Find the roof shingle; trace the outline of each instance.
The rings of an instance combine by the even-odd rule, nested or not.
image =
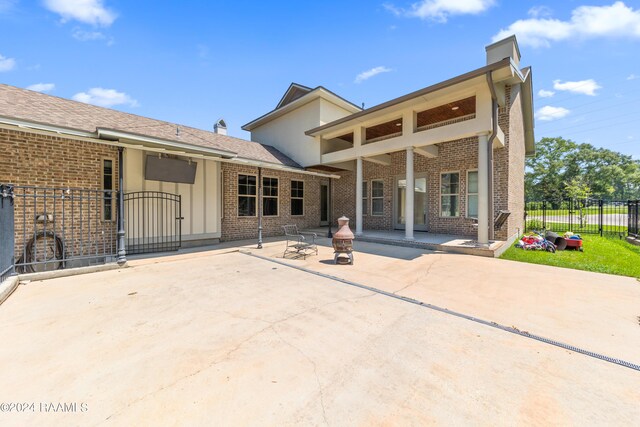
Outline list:
[[[292,167],[301,168],[301,166],[272,146],[219,134],[213,132],[173,123],[149,118],[40,93],[3,84],[0,84],[0,116],[15,119],[88,132],[96,132],[97,128],[104,128],[162,139],[233,152],[242,158]]]

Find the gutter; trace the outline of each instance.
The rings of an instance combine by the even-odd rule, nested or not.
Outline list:
[[[492,71],[487,71],[486,76],[487,84],[488,84],[492,99],[492,129],[488,139],[488,164],[489,176],[488,183],[489,205],[489,231],[488,235],[490,241],[495,239],[495,231],[493,226],[494,212],[494,187],[493,182],[494,178],[493,163],[493,142],[497,134],[498,116],[498,104],[492,75]]]

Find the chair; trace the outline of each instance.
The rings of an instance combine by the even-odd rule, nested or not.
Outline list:
[[[298,257],[301,256],[306,260],[306,256],[313,253],[318,254],[318,250],[316,242],[317,234],[310,232],[300,232],[296,225],[284,225],[282,227],[287,240],[285,250],[283,254],[283,258],[286,257],[287,253],[295,253]]]
[[[503,226],[507,219],[510,215],[510,211],[502,210],[500,210],[494,220],[494,230],[498,230]],[[473,225],[474,227],[478,227],[477,220],[478,219],[475,219],[475,223]]]

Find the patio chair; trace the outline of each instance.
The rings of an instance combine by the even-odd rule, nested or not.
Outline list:
[[[510,211],[502,210],[500,210],[494,220],[494,230],[498,230],[503,226],[507,219],[510,215]],[[475,224],[473,224],[474,228],[478,226],[476,218],[475,220]]]
[[[318,255],[318,250],[316,242],[317,234],[310,232],[300,232],[296,225],[282,225],[286,239],[286,247],[282,257],[286,257],[287,253],[295,253],[297,257],[301,256],[306,260],[306,256],[314,253]]]

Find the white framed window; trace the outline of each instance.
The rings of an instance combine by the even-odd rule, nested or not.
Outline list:
[[[441,174],[440,183],[440,217],[459,217],[459,186],[460,176],[459,172],[447,172]]]
[[[371,180],[371,216],[382,216],[384,213],[384,180]]]
[[[468,171],[467,174],[467,202],[466,200],[467,217],[477,219],[478,215],[478,170]]]
[[[257,175],[238,174],[238,216],[251,217],[256,216],[257,194]]]
[[[369,209],[369,201],[368,182],[363,180],[362,185],[362,214],[364,215],[368,215]]]
[[[263,210],[262,212],[263,216],[278,216],[279,187],[279,183],[278,178],[266,177],[262,177],[263,184],[263,194],[262,198]]]
[[[304,181],[298,180],[291,180],[291,216],[304,216]]]
[[[115,205],[114,200],[114,171],[115,161],[112,159],[102,159],[102,188],[104,191],[102,205],[102,219],[105,221],[114,221],[114,209]]]

